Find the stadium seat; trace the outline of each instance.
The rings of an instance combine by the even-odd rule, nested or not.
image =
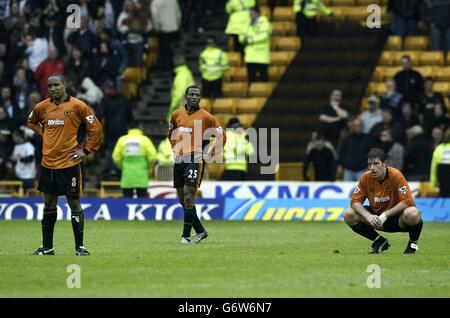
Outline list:
[[[246,129],[252,126],[253,123],[256,118],[257,114],[251,113],[246,113],[238,115],[241,122],[243,127]]]
[[[275,21],[295,21],[295,14],[293,11],[292,7],[275,7],[273,13],[272,20]]]
[[[288,51],[280,51],[278,52],[271,52],[271,62],[270,64],[274,66],[286,66],[290,64],[290,63],[297,53],[298,52]]]
[[[407,36],[404,41],[404,45],[403,46],[404,50],[425,50],[427,49],[429,44],[429,40],[427,36]]]
[[[237,116],[233,114],[216,114],[218,115],[214,115],[218,122],[225,128],[230,118],[235,117]]]
[[[401,66],[402,64],[402,60],[403,56],[409,56],[411,59],[411,64],[414,66],[419,65],[419,57],[421,52],[419,51],[398,51],[400,52],[395,52],[394,57],[393,65],[397,65]]]
[[[423,76],[421,77],[433,77],[435,74],[435,67],[431,66],[423,66],[419,67],[413,68]]]
[[[428,51],[426,52],[422,52],[420,55],[420,65],[444,66],[444,53],[440,51]]]
[[[145,67],[146,68],[148,69],[155,65],[157,65],[158,61],[158,53],[156,52],[147,52],[143,54],[143,63]]]
[[[212,104],[211,100],[206,98],[202,98],[200,101],[200,106],[201,108],[207,110],[205,111],[211,112],[212,108]]]
[[[402,70],[402,67],[400,66],[395,66],[391,67],[386,67],[384,71],[384,78],[386,79],[393,78],[398,72]]]
[[[298,162],[296,163],[278,163],[276,167],[275,180],[278,181],[304,181],[303,172],[303,164],[302,162]]]
[[[330,5],[331,6],[353,6],[355,4],[355,0],[331,0]]]
[[[447,52],[446,61],[446,65],[449,65],[450,67],[450,52]]]
[[[207,177],[206,175],[204,176],[208,178],[204,178],[206,179],[213,180],[219,180],[222,173],[224,169],[224,165],[223,164],[211,163],[209,164],[207,164]]]
[[[99,196],[99,190],[96,188],[84,188],[83,191],[83,196],[85,197],[98,198]]]
[[[272,83],[263,83],[257,82],[259,83],[252,83],[249,88],[248,97],[269,97],[272,93],[274,86]]]
[[[280,21],[276,21],[272,23],[272,36],[294,36],[296,32],[296,25],[294,22]]]
[[[147,42],[148,46],[148,50],[151,52],[159,52],[160,48],[159,47],[159,41],[158,37],[152,36],[150,37],[148,37]]]
[[[248,86],[247,82],[226,83],[226,82],[222,84],[222,91],[223,97],[246,97],[247,95],[247,90]]]
[[[428,182],[420,182],[419,191],[420,197],[426,198],[429,197],[439,197],[439,193],[435,187],[430,184],[432,183]]]
[[[345,12],[344,12],[346,7],[331,7],[333,14],[334,15],[326,15],[321,12],[318,16],[318,21],[333,22],[343,22],[345,19]]]
[[[22,181],[12,180],[1,180],[0,183],[0,197],[5,194],[8,196],[17,197],[23,197],[24,193],[23,187],[23,183]]]
[[[384,49],[387,50],[402,50],[402,40],[401,36],[398,36],[392,35],[390,36],[389,36],[386,42]],[[370,1],[372,0],[368,0]]]
[[[247,81],[247,71],[246,67],[230,67],[227,72],[224,76],[224,80],[227,81]]]
[[[139,93],[138,84],[134,83],[130,83],[124,82],[122,84],[122,90],[125,96],[129,99],[133,99],[138,97]]]
[[[260,8],[260,12],[262,16],[266,16],[269,20],[272,20],[272,13],[270,7],[266,6],[261,6]]]
[[[359,7],[344,7],[344,12],[345,20],[351,21],[355,22],[362,21],[366,22],[368,15],[367,9],[364,5]]]
[[[377,66],[372,74],[372,81],[383,81],[385,67],[383,66]]]
[[[396,52],[394,51],[383,51],[380,56],[379,62],[379,65],[385,66],[389,66],[393,65]]]
[[[367,7],[368,5],[375,4],[379,4],[379,0],[356,0],[355,3],[355,5],[360,6],[365,6]]]
[[[257,113],[261,110],[265,103],[267,99],[268,98],[258,98],[254,97],[256,98],[242,98],[238,99],[237,112],[238,114],[245,113]]]
[[[236,67],[242,66],[242,58],[240,53],[238,52],[227,52],[228,58],[228,62],[229,66],[238,66]]]
[[[365,95],[368,96],[374,94],[376,94],[377,89],[378,85],[378,83],[376,82],[369,82],[367,88],[366,87],[366,91]]]
[[[223,113],[236,113],[237,106],[238,102],[236,98],[218,98],[214,101],[213,105],[212,110],[214,114]]]
[[[301,41],[299,37],[293,36],[286,36],[284,37],[272,37],[271,41],[271,45],[274,51],[296,51],[300,49],[301,45]]]
[[[283,75],[286,69],[286,67],[284,66],[269,66],[269,72],[268,70],[269,76],[269,81],[278,81]]]
[[[380,96],[386,93],[387,92],[387,88],[385,83],[378,83],[376,87],[376,91],[375,93]]]
[[[436,82],[433,87],[434,89],[434,91],[438,92],[444,95],[445,95],[449,92],[450,84],[449,82]]]
[[[450,81],[450,66],[446,66],[448,67],[443,67],[437,68],[435,74],[435,78],[433,78],[437,81]]]
[[[139,84],[142,82],[143,78],[143,69],[138,67],[126,67],[123,74],[124,78],[123,81],[126,82]]]
[[[122,192],[120,188],[120,182],[118,181],[101,181],[100,184],[100,189],[99,194],[100,198],[119,198],[123,196]]]
[[[263,6],[267,6],[268,4],[268,0],[257,0],[257,4],[259,7]]]

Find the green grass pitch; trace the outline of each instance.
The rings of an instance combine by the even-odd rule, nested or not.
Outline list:
[[[204,223],[211,236],[197,245],[183,245],[179,243],[182,221],[154,221],[137,222],[119,221],[101,222],[87,221],[85,227],[85,244],[91,253],[90,257],[74,257],[73,237],[70,221],[57,222],[54,236],[56,256],[29,256],[41,242],[40,222],[26,221],[1,221],[0,226],[0,297],[450,297],[450,223],[425,223],[421,238],[419,255],[402,255],[408,239],[407,233],[386,233],[392,245],[386,254],[369,256],[370,242],[354,233],[342,223],[208,221]],[[69,275],[66,267],[71,264],[78,264],[81,269],[81,288],[69,289],[65,283]],[[367,268],[372,263],[381,267],[381,288],[367,288],[366,281],[369,275]]]

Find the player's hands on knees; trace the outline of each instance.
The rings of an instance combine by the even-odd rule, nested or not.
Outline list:
[[[379,217],[380,216],[374,215],[370,215],[367,219],[368,223],[373,227],[378,230],[381,230],[382,228],[383,223]]]
[[[84,152],[81,148],[77,148],[73,150],[69,155],[70,160],[74,160],[76,161],[81,159],[85,157],[86,156]]]

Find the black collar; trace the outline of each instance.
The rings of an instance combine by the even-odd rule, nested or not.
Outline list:
[[[66,97],[61,103],[62,103],[70,101],[70,96],[68,93]],[[56,105],[60,105],[55,103],[54,102],[54,101],[51,97],[50,100],[50,102],[55,104]]]

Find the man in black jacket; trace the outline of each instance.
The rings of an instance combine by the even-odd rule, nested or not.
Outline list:
[[[430,45],[432,50],[441,50],[445,53],[450,51],[450,17],[449,19],[450,11],[450,0],[425,0],[424,3],[425,10],[424,11],[424,18],[429,24],[430,39],[431,41]]]
[[[402,58],[402,62],[403,70],[394,75],[394,79],[396,83],[397,91],[403,95],[404,101],[408,101],[415,105],[418,98],[423,92],[423,79],[420,73],[412,69],[411,64],[411,59],[409,55],[404,55]]]

